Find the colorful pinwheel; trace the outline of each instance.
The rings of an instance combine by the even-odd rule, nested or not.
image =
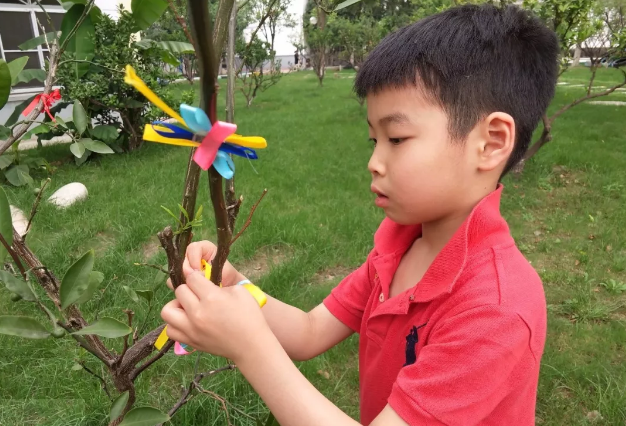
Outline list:
[[[267,146],[266,140],[261,137],[247,137],[235,134],[237,128],[235,124],[218,121],[212,124],[204,111],[198,108],[184,104],[180,104],[180,116],[153,92],[147,86],[137,75],[131,66],[126,66],[125,82],[138,90],[153,104],[177,121],[176,124],[159,121],[145,126],[143,137],[146,141],[197,148],[193,158],[196,163],[204,170],[208,170],[212,165],[225,179],[233,178],[235,167],[229,154],[247,158],[252,160],[258,158],[255,149],[261,149]]]

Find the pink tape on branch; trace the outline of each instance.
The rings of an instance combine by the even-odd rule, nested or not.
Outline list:
[[[186,351],[183,347],[179,342],[175,342],[174,349],[175,354],[179,356],[187,355],[192,353],[196,351],[194,350],[190,352]]]
[[[217,121],[206,135],[194,155],[194,161],[205,171],[209,169],[213,163],[217,155],[219,148],[226,138],[235,133],[237,128],[235,124]]]

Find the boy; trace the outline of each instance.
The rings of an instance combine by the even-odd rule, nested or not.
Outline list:
[[[533,131],[552,98],[556,81],[558,44],[554,34],[518,7],[462,6],[427,18],[387,36],[370,54],[355,79],[356,94],[367,98],[369,131],[375,148],[368,165],[377,204],[387,213],[374,238],[374,248],[362,266],[343,280],[319,306],[307,313],[271,298],[262,310],[238,282],[245,278],[228,263],[224,269],[224,289],[209,284],[198,271],[202,258],[210,260],[216,248],[206,241],[190,245],[185,266],[187,284],[176,289],[176,298],[161,311],[171,337],[200,350],[232,358],[283,426],[357,425],[317,391],[288,359],[307,360],[324,352],[357,331],[359,335],[361,424],[376,426],[433,425],[533,425],[539,368],[546,335],[546,304],[540,279],[515,245],[499,209],[502,187],[498,182],[524,155]]]

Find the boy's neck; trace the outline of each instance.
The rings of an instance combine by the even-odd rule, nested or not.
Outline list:
[[[497,185],[494,185],[493,190],[483,189],[477,192],[475,195],[468,197],[468,201],[459,208],[447,215],[436,220],[422,223],[421,243],[429,252],[438,254],[449,241],[479,202],[497,188]],[[490,184],[487,188],[491,188]]]

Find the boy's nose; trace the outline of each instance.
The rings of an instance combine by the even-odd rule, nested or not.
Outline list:
[[[378,148],[375,148],[373,153],[368,163],[368,169],[372,175],[376,175],[385,176],[386,170],[383,162]]]

